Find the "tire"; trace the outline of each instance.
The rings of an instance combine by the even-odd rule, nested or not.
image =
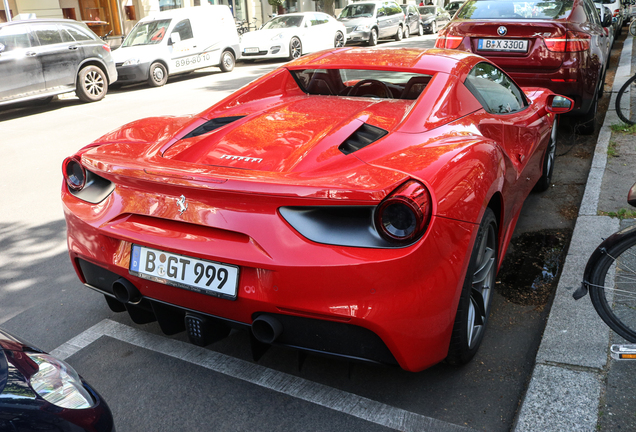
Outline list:
[[[629,97],[626,98],[628,106],[624,112],[621,106],[621,102],[626,93],[629,88],[631,92],[636,92],[636,74],[626,81],[620,89],[617,95],[615,103],[615,107],[617,114],[622,121],[627,124],[632,125],[636,123],[630,119]],[[634,24],[635,20],[632,24]]]
[[[148,85],[152,87],[160,87],[166,84],[168,77],[167,69],[161,62],[155,62],[151,64],[149,70]]]
[[[437,26],[436,21],[433,21],[431,24],[431,34],[436,34],[437,32]]]
[[[558,129],[558,115],[554,122],[551,133],[550,140],[545,153],[543,163],[542,175],[537,182],[534,188],[534,192],[542,192],[547,190],[550,186],[552,179],[556,154],[556,149]]]
[[[632,343],[636,343],[636,241],[636,229],[606,249],[606,253],[599,259],[590,274],[589,286],[590,298],[598,314],[609,327],[618,334]],[[608,272],[616,261],[614,283],[608,277]]]
[[[629,34],[632,36],[636,36],[636,18],[634,18],[629,26]]]
[[[344,36],[342,32],[338,31],[335,36],[334,39],[334,47],[337,48],[344,47],[344,46],[346,42]]]
[[[227,50],[222,53],[221,60],[221,62],[219,66],[222,72],[230,72],[234,69],[235,65],[235,57],[234,55],[231,51]]]
[[[418,25],[418,36],[422,36],[424,33],[423,23],[422,25],[421,21]]]
[[[471,255],[458,307],[446,361],[453,365],[460,365],[468,363],[475,355],[483,339],[488,320],[492,296],[494,289],[497,268],[498,246],[496,218],[492,210],[487,208],[480,224]]]
[[[409,25],[404,26],[403,37],[405,39],[408,39],[410,36],[410,29]]]
[[[98,66],[86,66],[79,71],[76,86],[76,95],[82,102],[95,102],[104,98],[108,90],[108,81],[105,73]]]
[[[376,46],[378,41],[378,32],[376,28],[372,28],[371,31],[368,42],[366,43],[370,46]]]
[[[398,28],[397,32],[395,36],[395,40],[397,41],[401,41],[403,38],[403,28],[402,26],[398,26]]]
[[[290,41],[289,52],[289,60],[294,60],[300,58],[302,54],[302,46],[301,41],[297,37],[293,37]]]
[[[581,135],[590,135],[594,133],[596,126],[596,115],[598,107],[598,95],[595,91],[595,96],[592,105],[587,113],[579,116],[577,123],[575,127],[575,131]]]

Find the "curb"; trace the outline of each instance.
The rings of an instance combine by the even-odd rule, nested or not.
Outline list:
[[[610,124],[621,123],[614,109],[616,94],[624,82],[630,77],[633,38],[627,37],[624,43],[613,85],[610,106],[603,121],[575,227],[555,296],[535,362],[535,367],[513,429],[514,432],[547,431],[595,431],[598,421],[599,400],[603,388],[604,376],[608,361],[609,329],[598,316],[588,298],[575,303],[571,293],[581,284],[584,269],[590,255],[602,240],[619,229],[619,220],[597,215],[597,210],[603,177],[607,162],[607,150],[611,136]]]

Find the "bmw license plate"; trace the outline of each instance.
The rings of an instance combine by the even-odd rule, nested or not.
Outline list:
[[[245,48],[244,51],[246,53],[257,53],[259,52],[259,48],[257,47],[252,47],[248,48]]]
[[[478,50],[487,51],[496,51],[519,52],[527,52],[528,42],[529,41],[525,40],[497,39],[478,39]]]
[[[214,296],[230,299],[236,299],[239,275],[239,267],[166,252],[137,245],[133,245],[129,269],[130,273],[139,277],[172,286]]]

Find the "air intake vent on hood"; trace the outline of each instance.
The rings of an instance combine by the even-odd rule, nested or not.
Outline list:
[[[365,123],[360,127],[338,147],[341,152],[347,155],[361,149],[385,136],[389,132],[385,130]]]
[[[198,136],[212,131],[242,118],[246,116],[231,116],[227,117],[222,117],[213,119],[208,121],[195,129],[183,137],[182,139],[184,139]]]

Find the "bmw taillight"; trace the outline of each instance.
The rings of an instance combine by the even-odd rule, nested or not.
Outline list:
[[[567,31],[563,36],[543,39],[548,50],[555,52],[577,52],[589,50],[590,46],[591,36],[587,33],[571,31]]]
[[[463,40],[463,36],[454,35],[448,30],[442,30],[439,34],[438,38],[436,39],[435,46],[437,48],[454,49],[458,48]]]
[[[62,169],[64,177],[68,187],[76,191],[82,190],[86,183],[86,172],[84,168],[77,157],[68,157],[64,160]]]
[[[420,237],[425,231],[431,218],[432,208],[430,194],[424,185],[412,179],[399,187],[377,207],[375,214],[375,226],[381,236],[390,241],[404,243],[409,243]]]

